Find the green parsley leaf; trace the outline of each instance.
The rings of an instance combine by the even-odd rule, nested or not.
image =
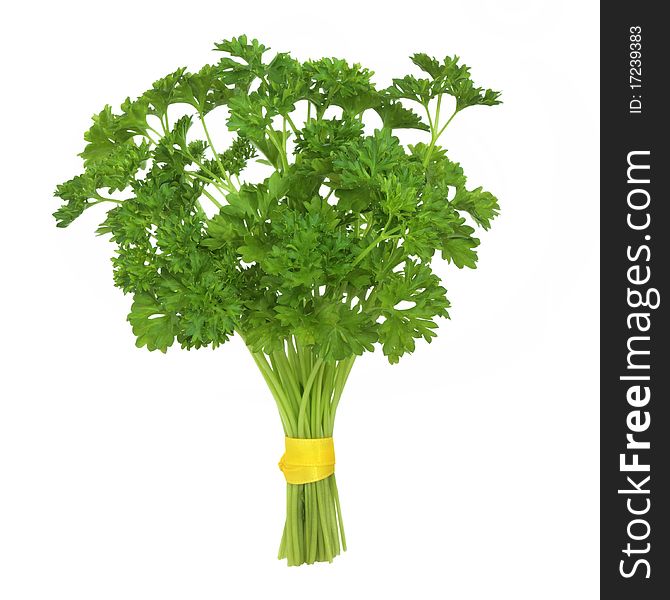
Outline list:
[[[424,75],[397,77],[389,88],[378,90],[371,69],[333,57],[301,62],[284,51],[271,55],[268,47],[243,35],[216,44],[219,61],[191,73],[180,67],[157,81],[135,100],[126,99],[116,111],[105,105],[84,135],[83,172],[57,186],[54,194],[63,202],[54,214],[58,227],[66,227],[91,206],[105,205],[109,208],[97,232],[114,243],[113,283],[135,298],[128,318],[139,345],[164,352],[176,341],[184,348],[216,347],[238,332],[253,352],[273,354],[294,343],[330,364],[338,364],[380,345],[391,363],[414,350],[417,339],[432,340],[440,317],[447,317],[448,299],[430,264],[438,254],[459,268],[477,266],[475,226],[488,229],[500,210],[497,198],[480,187],[469,190],[463,168],[438,143],[449,121],[466,106],[499,104],[499,93],[473,84],[469,69],[454,56],[440,60],[418,53],[411,59]],[[226,107],[231,140],[212,129],[209,114],[218,107]],[[247,166],[253,158],[272,169],[263,181],[247,181]],[[403,147],[394,130],[413,129],[425,136],[424,141]],[[368,136],[363,128],[370,110],[378,114],[383,125]],[[447,94],[457,99],[453,115],[440,114],[441,99]],[[323,117],[332,106],[339,117]],[[296,106],[307,105],[307,118]]]

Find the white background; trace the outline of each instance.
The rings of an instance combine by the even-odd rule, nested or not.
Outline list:
[[[23,2],[4,6],[2,24],[2,229],[1,234],[2,372],[0,410],[0,596],[3,600],[309,598],[592,599],[598,594],[598,352],[598,27],[597,2],[362,2]],[[483,235],[478,271],[441,267],[453,306],[451,321],[441,322],[439,339],[390,367],[379,351],[357,361],[340,408],[336,430],[338,477],[350,550],[332,564],[289,569],[275,558],[284,516],[284,481],[276,466],[283,444],[278,416],[261,377],[239,339],[215,351],[152,353],[136,349],[126,316],[130,300],[111,285],[111,243],[92,234],[103,213],[91,211],[67,230],[55,229],[53,188],[79,171],[82,136],[94,111],[144,91],[155,79],[184,64],[192,68],[215,60],[212,43],[244,32],[302,59],[327,55],[358,61],[375,70],[380,85],[414,70],[407,57],[418,50],[439,56],[456,53],[472,66],[475,82],[504,91],[503,106],[465,110],[451,125],[444,143],[465,168],[471,186],[481,185],[499,195],[503,216]]]

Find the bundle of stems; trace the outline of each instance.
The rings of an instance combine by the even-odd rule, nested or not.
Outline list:
[[[338,361],[325,361],[310,349],[299,344],[292,336],[282,349],[270,354],[251,352],[277,404],[285,436],[293,438],[332,438],[336,412],[345,385],[356,356]],[[286,502],[287,506],[286,520],[279,550],[279,559],[286,558],[289,566],[322,562],[329,562],[347,548],[335,474],[323,480],[305,484],[287,484]]]

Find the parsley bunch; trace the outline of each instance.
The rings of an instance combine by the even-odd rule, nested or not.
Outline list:
[[[176,341],[183,348],[217,347],[237,332],[243,338],[275,398],[286,436],[304,438],[331,437],[337,405],[355,358],[379,344],[391,364],[414,349],[417,338],[429,341],[436,335],[437,317],[448,317],[449,300],[430,264],[436,252],[460,268],[477,266],[475,226],[488,229],[499,208],[495,197],[480,187],[469,190],[462,168],[437,143],[454,116],[469,106],[498,104],[499,93],[476,86],[457,56],[440,60],[416,53],[411,60],[424,74],[394,79],[390,87],[378,90],[368,69],[332,57],[301,62],[282,52],[268,58],[268,48],[244,35],[215,45],[224,57],[192,74],[183,67],[159,80],[135,100],[127,99],[116,113],[106,105],[85,134],[84,172],[55,188],[63,203],[54,214],[59,227],[67,227],[88,208],[102,203],[110,207],[97,233],[109,235],[117,250],[112,260],[115,286],[134,296],[129,318],[138,346],[165,352]],[[311,483],[287,486],[287,517],[280,552],[290,565],[330,560],[346,547],[335,477]],[[225,149],[207,127],[207,115],[218,109],[227,111],[227,127],[235,135]],[[404,147],[393,133],[400,128],[424,131],[427,141]],[[251,160],[267,165],[270,175],[262,181],[246,181]],[[382,126],[366,136],[365,119],[374,111]],[[188,113],[174,120],[176,105],[189,106]],[[444,111],[444,97],[453,97],[451,111]]]

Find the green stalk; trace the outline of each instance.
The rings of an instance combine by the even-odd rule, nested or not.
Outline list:
[[[318,536],[319,528],[318,509],[316,493],[314,486],[308,486],[305,487],[310,490],[310,521],[312,533],[310,541],[311,545],[310,551],[307,559],[310,564],[316,561],[318,550]]]
[[[431,140],[423,162],[424,169],[428,164],[435,145],[440,137],[459,111],[460,110],[456,108],[444,125],[440,129],[439,124],[439,113],[442,96],[440,94],[438,101],[435,122],[430,122]]]
[[[290,409],[289,403],[280,383],[267,363],[263,355],[252,352],[252,355],[272,394],[275,399],[277,405],[284,425],[285,432],[292,437],[297,429],[297,420]]]
[[[285,435],[289,437],[315,438],[332,436],[335,414],[346,382],[354,362],[355,356],[336,362],[326,361],[315,353],[311,347],[302,345],[292,339],[287,341],[285,348],[268,355],[256,351],[251,353],[277,404]],[[318,481],[304,484],[287,484],[286,501],[287,514],[278,553],[280,559],[286,559],[290,566],[326,561],[330,562],[342,551],[346,550],[346,541],[335,475]]]
[[[288,485],[289,497],[289,504],[290,508],[287,516],[290,520],[291,526],[289,530],[291,534],[292,550],[292,559],[293,565],[298,565],[301,563],[300,540],[299,525],[297,503],[298,486]]]
[[[344,364],[342,369],[339,373],[339,380],[336,385],[333,398],[331,405],[330,435],[332,435],[334,424],[335,413],[345,386],[354,363],[356,357],[352,357],[340,362],[340,366],[343,362]]]
[[[289,396],[292,395],[293,405],[295,409],[299,408],[299,403],[301,395],[298,383],[299,378],[290,365],[283,351],[276,351],[273,355],[276,361],[282,381]]]
[[[305,550],[305,558],[307,563],[309,563],[312,552],[312,544],[313,534],[315,534],[313,519],[310,518],[305,521],[305,541],[306,545]],[[311,506],[312,488],[308,486],[304,486],[304,499],[306,508]]]
[[[235,187],[216,150],[206,124],[204,115],[202,111],[199,111],[199,115],[202,126],[208,143],[216,161],[219,167],[225,178],[227,183],[231,190],[236,191]]]
[[[311,417],[310,428],[312,435],[316,437],[323,437],[320,414],[321,412],[321,397],[322,393],[323,377],[325,367],[323,363],[317,375],[317,379],[314,391],[314,406],[310,416]]]
[[[346,539],[344,529],[340,504],[339,495],[336,482],[335,475],[330,478],[331,488],[331,492],[335,501],[339,530],[342,542],[342,548],[345,552],[347,548],[346,543]]]
[[[332,476],[326,479],[316,482],[322,489],[324,497],[327,499],[326,506],[327,507],[326,516],[328,523],[328,528],[331,533],[331,537],[334,548],[334,555],[338,555],[340,552],[340,545],[338,532],[336,523],[335,508],[329,483]]]
[[[323,535],[325,555],[328,557],[330,563],[335,555],[332,548],[331,536],[328,523],[327,514],[327,508],[320,481],[314,483],[317,497],[318,515]]]
[[[298,420],[298,433],[303,437],[309,437],[309,431],[307,431],[305,421],[306,419],[307,407],[310,394],[314,381],[323,362],[323,361],[320,357],[311,371],[308,379],[305,385],[300,405]]]
[[[294,371],[297,375],[298,379],[302,379],[302,374],[296,348],[293,336],[287,340],[287,347],[288,351],[287,353],[288,359]]]

